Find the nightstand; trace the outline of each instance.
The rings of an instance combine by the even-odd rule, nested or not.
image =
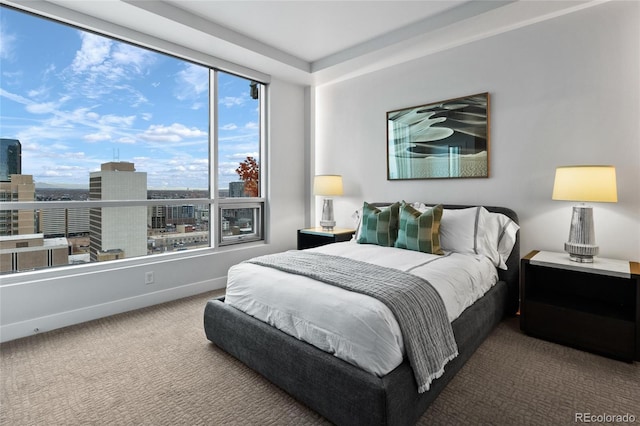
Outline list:
[[[316,247],[331,243],[338,242],[349,241],[355,232],[353,229],[335,228],[331,231],[326,231],[319,227],[313,228],[299,229],[297,236],[297,246],[298,250]]]
[[[521,291],[521,330],[530,335],[625,361],[640,360],[640,263],[596,257],[593,263],[579,263],[569,260],[568,254],[542,251],[533,251],[521,259],[520,279]]]

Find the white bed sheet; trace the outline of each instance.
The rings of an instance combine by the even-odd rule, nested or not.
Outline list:
[[[238,309],[281,330],[378,376],[386,375],[402,362],[404,351],[401,332],[394,316],[386,305],[372,297],[349,291],[304,277],[249,263],[240,263],[229,269],[225,302]],[[366,244],[360,244],[350,241],[322,246],[308,250],[337,255],[409,272],[426,279],[441,294],[451,322],[476,300],[484,295],[497,281],[497,271],[491,261],[484,256],[449,253],[442,257],[409,250]]]

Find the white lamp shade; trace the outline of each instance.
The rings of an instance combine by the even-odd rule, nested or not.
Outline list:
[[[343,190],[342,175],[318,175],[314,177],[314,187],[313,189],[314,195],[329,196],[336,196],[343,195]]]
[[[586,202],[617,202],[617,192],[615,167],[611,166],[587,165],[580,165],[578,166],[568,166],[558,167],[556,171],[552,197],[553,200],[560,200]]]

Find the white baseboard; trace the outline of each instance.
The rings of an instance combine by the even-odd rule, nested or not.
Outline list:
[[[174,300],[224,288],[226,284],[226,276],[154,292],[82,308],[9,324],[0,325],[0,342],[4,342],[85,322],[101,318]]]

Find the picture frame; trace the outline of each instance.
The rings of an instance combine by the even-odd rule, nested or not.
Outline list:
[[[490,139],[489,135],[490,113],[490,93],[486,92],[387,112],[387,180],[423,179],[480,178],[489,178],[489,167]]]

